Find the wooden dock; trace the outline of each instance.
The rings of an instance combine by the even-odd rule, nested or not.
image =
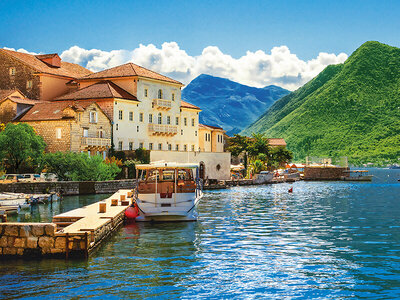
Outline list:
[[[134,199],[134,195],[133,190],[120,190],[110,197],[101,201],[57,215],[53,217],[52,223],[0,223],[0,256],[56,256],[68,258],[72,256],[82,256],[86,257],[106,238],[123,224],[125,218],[124,213]]]

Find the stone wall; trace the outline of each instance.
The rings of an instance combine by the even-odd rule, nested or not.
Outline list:
[[[15,58],[0,51],[0,89],[18,89],[27,97],[31,99],[40,99],[40,80],[39,76],[33,75],[36,71],[30,67]],[[15,75],[10,75],[10,68],[13,67],[16,69]],[[32,80],[32,88],[27,88],[27,81]]]
[[[341,167],[305,167],[304,170],[304,180],[340,180],[342,176],[345,176],[344,170],[345,171],[349,170],[349,168]]]
[[[98,181],[86,181],[82,182],[70,181],[48,182],[43,182],[25,183],[21,182],[15,183],[0,184],[0,192],[13,192],[31,194],[51,193],[52,192],[60,193],[63,195],[95,194],[113,193],[120,189],[134,189],[137,180],[131,179],[126,180]]]
[[[0,255],[7,256],[7,255],[30,256],[41,256],[50,254],[62,253],[65,248],[65,240],[62,246],[55,235],[56,225],[51,223],[0,223]]]

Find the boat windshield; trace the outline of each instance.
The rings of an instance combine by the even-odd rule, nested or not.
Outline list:
[[[189,181],[193,180],[193,176],[192,171],[191,169],[149,169],[147,170],[143,170],[140,175],[139,178],[142,180],[149,182],[155,182],[157,177],[157,182],[164,181],[173,181],[175,180],[175,174],[177,174],[177,178],[176,179],[182,181]]]

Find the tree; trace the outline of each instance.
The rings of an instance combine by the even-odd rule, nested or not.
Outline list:
[[[40,161],[46,145],[41,136],[37,135],[32,127],[25,123],[14,124],[10,123],[0,132],[0,154],[1,158],[6,159],[8,164],[18,173],[21,164],[28,161],[34,164]]]
[[[249,155],[252,160],[255,160],[259,155],[260,154],[264,154],[268,156],[269,156],[270,152],[270,148],[268,140],[263,134],[259,133],[253,133],[252,136],[251,141],[247,149]]]
[[[278,166],[285,164],[289,162],[293,159],[293,153],[287,149],[285,148],[287,147],[279,146],[281,147],[276,147],[271,149],[271,163],[270,165],[276,164]]]
[[[229,139],[228,144],[227,150],[234,156],[239,156],[242,152],[246,152],[249,146],[249,142],[250,142],[248,137],[239,135],[240,134],[235,134],[234,136]]]
[[[68,152],[64,153],[60,152],[48,153],[44,155],[43,162],[48,172],[55,173],[59,179],[69,181],[67,180],[82,181],[93,181],[112,180],[122,170],[117,166],[116,162],[106,162],[99,156],[93,156],[91,157],[84,153],[80,153]]]

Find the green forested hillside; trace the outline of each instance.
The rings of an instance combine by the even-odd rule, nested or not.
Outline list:
[[[246,129],[242,133],[263,132],[270,138],[281,137],[285,138],[289,149],[293,151],[296,159],[304,159],[306,155],[317,156],[348,156],[351,163],[397,161],[400,156],[400,49],[376,42],[366,42],[349,57],[344,64],[329,66],[315,78],[296,91],[276,101],[267,112]]]

